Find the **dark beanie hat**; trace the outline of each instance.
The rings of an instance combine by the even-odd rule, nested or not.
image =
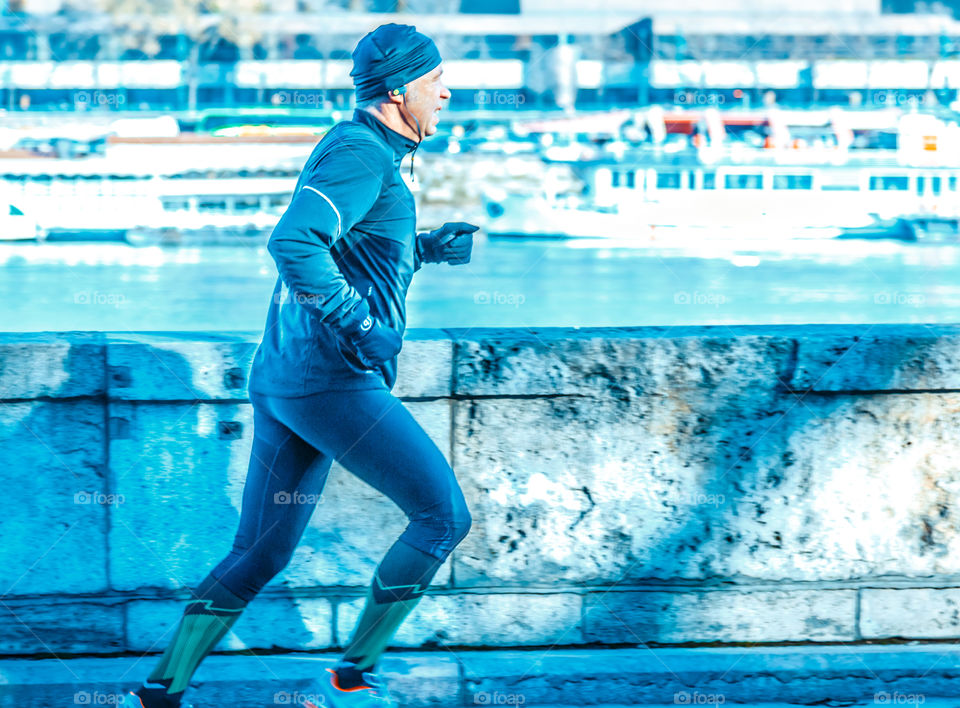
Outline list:
[[[416,30],[414,26],[390,23],[381,26],[364,36],[358,43],[353,53],[353,68],[350,74],[354,82],[357,102],[362,102],[400,87],[437,67],[443,61],[433,40]]]

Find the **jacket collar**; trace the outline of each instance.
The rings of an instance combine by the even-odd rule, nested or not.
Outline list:
[[[395,165],[399,163],[406,154],[417,147],[417,143],[411,139],[389,128],[368,111],[356,107],[353,117],[353,120],[367,126],[390,147],[394,154]]]

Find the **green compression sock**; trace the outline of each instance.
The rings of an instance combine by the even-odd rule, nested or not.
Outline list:
[[[153,705],[161,706],[178,705],[184,691],[197,667],[239,618],[247,602],[233,594],[209,575],[201,584],[195,594],[196,599],[187,605],[171,642],[138,694],[148,708]]]
[[[417,604],[443,561],[424,553],[399,539],[390,549],[377,569],[366,597],[365,605],[341,662],[336,669],[338,683],[341,688],[351,688],[363,683],[361,673],[373,669],[398,627]]]

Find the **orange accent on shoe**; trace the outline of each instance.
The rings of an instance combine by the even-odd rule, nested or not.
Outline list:
[[[131,691],[127,693],[132,696],[136,699],[139,704],[141,708],[145,708],[141,698],[138,695]]]
[[[338,677],[334,669],[326,668],[326,670],[332,674],[332,685],[338,690],[344,692],[352,692],[362,690],[372,690],[373,687],[361,684],[361,685],[351,688],[340,688],[338,681]]]

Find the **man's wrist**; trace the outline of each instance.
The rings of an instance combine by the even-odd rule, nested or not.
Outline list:
[[[444,226],[440,228],[423,234],[421,252],[423,256],[424,262],[440,264],[446,262],[445,251],[445,247],[442,242],[450,240],[449,235]]]
[[[430,248],[428,240],[433,232],[424,232],[417,235],[417,246],[418,256],[421,263],[436,263],[440,262],[434,250]]]
[[[415,237],[415,250],[417,259],[420,264],[425,263],[424,255],[422,249],[422,233],[417,233]]]

